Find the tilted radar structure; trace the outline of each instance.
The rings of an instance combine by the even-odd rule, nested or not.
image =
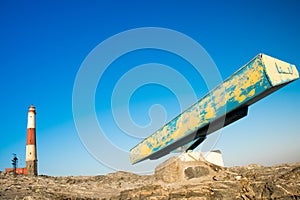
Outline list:
[[[192,150],[205,140],[206,136],[211,133],[247,115],[248,107],[259,100],[300,77],[295,65],[282,61],[264,54],[259,54],[219,85],[203,97],[196,102],[186,110],[170,121],[147,138],[130,150],[130,160],[132,164],[140,162],[147,159],[157,159],[175,150],[180,149],[183,151]]]

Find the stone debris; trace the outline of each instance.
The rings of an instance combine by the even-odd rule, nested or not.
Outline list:
[[[100,200],[109,199],[113,200],[122,199],[134,199],[156,200],[179,199],[193,200],[198,199],[300,199],[300,163],[279,165],[278,166],[266,167],[258,165],[252,165],[241,167],[224,168],[203,161],[193,162],[182,162],[174,160],[172,162],[168,161],[157,168],[154,175],[138,175],[127,172],[117,172],[106,175],[92,176],[78,176],[56,177],[42,175],[34,177],[23,175],[19,175],[15,177],[12,174],[0,173],[0,200],[28,200],[43,199],[48,200],[63,199],[67,200],[94,199]]]

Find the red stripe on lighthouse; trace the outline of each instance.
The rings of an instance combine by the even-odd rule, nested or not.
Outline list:
[[[27,131],[27,138],[26,145],[36,145],[36,132],[35,128],[28,128]]]

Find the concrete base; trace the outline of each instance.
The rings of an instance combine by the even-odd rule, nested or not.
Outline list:
[[[37,164],[37,160],[33,160],[35,161],[26,161],[27,175],[33,176],[37,176],[38,175]]]
[[[195,178],[200,179],[200,181],[209,180],[216,175],[219,170],[223,169],[223,165],[224,167],[222,156],[220,151],[214,151],[207,153],[202,153],[198,151],[193,151],[195,152],[191,152],[183,153],[178,156],[172,157],[166,161],[157,166],[155,170],[155,178],[159,179],[169,183],[181,181],[188,180]]]
[[[206,161],[215,165],[219,165],[218,166],[224,167],[224,164],[221,152],[220,150],[216,150],[208,152],[207,152],[193,151],[182,153],[183,154],[179,155],[179,159],[183,161]]]

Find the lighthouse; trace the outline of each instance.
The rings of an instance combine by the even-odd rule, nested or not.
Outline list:
[[[26,148],[26,162],[27,174],[30,175],[38,175],[37,164],[37,157],[36,138],[36,111],[34,106],[32,104],[29,108],[28,113],[27,133]]]

